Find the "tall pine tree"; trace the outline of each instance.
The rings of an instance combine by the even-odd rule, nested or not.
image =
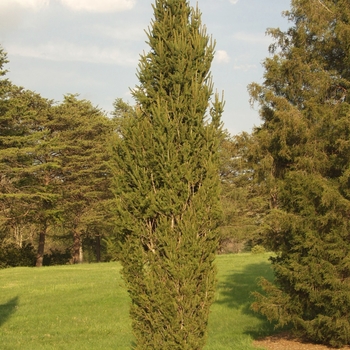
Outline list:
[[[132,300],[131,313],[133,328],[136,339],[136,349],[192,349],[203,349],[210,306],[214,297],[215,275],[214,258],[218,243],[217,224],[220,213],[219,198],[218,151],[223,104],[216,95],[208,114],[208,108],[213,89],[210,68],[214,53],[214,45],[201,22],[201,15],[198,9],[192,9],[187,0],[156,0],[154,7],[154,18],[147,36],[151,51],[141,56],[138,73],[140,85],[132,92],[137,104],[136,116],[123,119],[120,124],[121,137],[115,141],[114,150],[116,164],[115,171],[115,186],[119,227],[124,240],[122,254],[123,273]]]
[[[81,263],[83,259],[83,240],[88,233],[96,237],[97,251],[99,247],[100,236],[105,229],[105,213],[103,209],[103,203],[114,195],[110,190],[110,174],[107,164],[108,160],[107,143],[113,131],[111,121],[105,116],[101,110],[93,106],[89,100],[79,100],[76,95],[68,94],[64,96],[64,101],[55,107],[52,120],[48,125],[52,133],[56,135],[58,140],[57,144],[60,148],[57,152],[60,158],[60,178],[62,183],[60,205],[65,228],[71,235],[73,239],[73,246],[72,259],[73,263]]]
[[[58,181],[54,174],[57,166],[56,159],[53,152],[47,151],[47,146],[51,139],[50,132],[46,126],[50,113],[52,102],[31,91],[16,86],[6,79],[2,79],[0,83],[0,195],[1,217],[0,221],[5,231],[11,232],[17,245],[21,247],[24,240],[24,232],[29,232],[28,228],[34,223],[39,234],[38,250],[36,262],[37,267],[42,265],[46,235],[49,225],[57,220],[60,211],[54,206],[58,196],[56,190]],[[0,48],[0,76],[6,73],[2,68],[3,63],[7,63],[4,51]]]
[[[270,48],[273,56],[265,61],[265,80],[263,85],[253,84],[249,86],[252,99],[260,104],[263,124],[253,132],[259,143],[259,150],[254,156],[261,175],[270,193],[271,208],[264,225],[266,242],[277,254],[272,260],[276,278],[274,286],[263,279],[262,284],[268,296],[257,294],[257,302],[252,306],[282,326],[290,323],[303,335],[314,341],[337,346],[350,343],[350,221],[350,100],[348,92],[350,85],[350,0],[293,0],[291,9],[285,14],[294,25],[286,32],[275,29],[269,31],[277,41]]]

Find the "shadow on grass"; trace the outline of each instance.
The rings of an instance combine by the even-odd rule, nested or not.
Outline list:
[[[8,301],[4,304],[0,304],[0,327],[7,321],[16,310],[17,308],[19,297],[17,296]]]
[[[262,288],[258,285],[259,277],[263,277],[270,281],[273,281],[273,273],[271,264],[267,262],[246,265],[242,271],[231,273],[233,274],[227,276],[225,280],[219,283],[217,287],[220,292],[220,299],[215,302],[230,308],[240,309],[243,315],[248,315],[257,319],[261,322],[258,327],[254,326],[245,329],[245,333],[250,335],[254,339],[260,338],[275,333],[274,324],[270,323],[265,317],[255,312],[251,309],[251,305],[254,301],[254,297],[252,296],[252,292],[263,292]]]

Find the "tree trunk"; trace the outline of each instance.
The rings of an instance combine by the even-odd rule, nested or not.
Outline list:
[[[74,231],[73,236],[73,257],[72,255],[73,260],[73,264],[78,264],[83,262],[83,250],[82,245],[81,236],[80,232],[76,231]]]
[[[100,235],[96,235],[96,258],[97,262],[100,262],[101,260],[101,240]]]
[[[46,223],[45,223],[42,228],[39,235],[39,241],[37,254],[36,259],[36,267],[42,267],[43,263],[44,250],[45,244],[46,235],[47,227]]]
[[[14,228],[14,232],[16,243],[16,245],[20,248],[22,248],[23,241],[22,232],[21,226],[19,224],[15,224]]]

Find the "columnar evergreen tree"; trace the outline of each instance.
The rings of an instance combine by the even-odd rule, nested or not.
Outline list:
[[[349,221],[350,205],[350,98],[348,93],[350,86],[350,0],[293,0],[291,10],[285,14],[294,24],[286,33],[276,29],[270,31],[277,41],[270,49],[274,55],[265,61],[265,83],[261,86],[254,84],[250,85],[251,98],[260,103],[263,123],[254,133],[260,145],[260,149],[254,156],[271,197],[271,210],[265,221],[266,242],[278,254],[272,260],[276,278],[275,285],[262,281],[267,297],[256,293],[257,301],[253,306],[272,320],[277,320],[279,325],[292,324],[302,334],[315,341],[336,346],[350,343],[350,226]]]
[[[214,53],[214,45],[201,22],[201,15],[198,9],[192,9],[187,0],[156,0],[154,7],[154,17],[148,35],[150,52],[141,56],[138,74],[140,85],[132,92],[137,104],[136,116],[123,119],[120,124],[121,137],[115,140],[114,146],[115,162],[115,188],[120,232],[123,236],[122,260],[124,277],[132,300],[131,314],[137,349],[192,349],[202,349],[204,344],[209,311],[214,296],[215,270],[213,263],[218,242],[217,223],[220,216],[219,194],[218,159],[217,151],[220,135],[220,120],[223,104],[216,95],[208,114],[208,107],[213,88],[211,79],[210,68]]]

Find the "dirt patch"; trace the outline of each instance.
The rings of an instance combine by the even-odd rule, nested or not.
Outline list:
[[[267,349],[268,350],[326,350],[335,349],[322,345],[314,344],[302,341],[301,339],[296,338],[292,336],[288,333],[281,333],[276,335],[270,336],[254,341],[254,346]],[[341,350],[348,350],[350,349],[349,345],[340,349]]]

